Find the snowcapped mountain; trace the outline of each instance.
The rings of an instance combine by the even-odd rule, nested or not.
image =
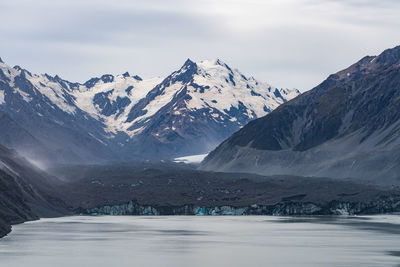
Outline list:
[[[299,93],[298,91],[286,90],[274,88],[267,84],[261,83],[252,78],[247,78],[238,71],[232,69],[220,60],[204,61],[197,63],[187,60],[180,70],[173,73],[161,82],[130,110],[126,121],[133,124],[127,129],[135,136],[133,144],[147,144],[140,150],[142,155],[156,151],[160,155],[172,153],[176,155],[191,155],[195,150],[197,154],[208,152],[223,140],[251,120],[266,114]]]
[[[251,120],[263,116],[285,102],[299,94],[298,90],[279,89],[245,76],[219,60],[210,60],[197,63],[187,60],[181,68],[164,79],[159,78],[143,79],[138,76],[132,76],[127,72],[121,75],[104,75],[99,78],[93,78],[82,84],[69,82],[57,76],[33,74],[17,66],[11,67],[0,61],[0,109],[35,139],[59,158],[63,155],[60,160],[96,161],[100,158],[106,160],[128,160],[136,158],[160,158],[199,154],[211,150],[220,142]],[[6,145],[15,144],[11,139]]]
[[[41,75],[33,74],[17,66],[11,67],[0,61],[0,91],[1,99],[0,110],[4,115],[0,117],[0,125],[11,125],[0,132],[0,139],[3,145],[16,149],[23,155],[40,159],[49,159],[59,162],[67,162],[98,161],[104,159],[112,159],[116,154],[112,153],[110,135],[104,132],[104,125],[77,107],[75,103],[76,98],[70,93],[80,85],[63,80],[57,76],[53,77],[47,74]]]

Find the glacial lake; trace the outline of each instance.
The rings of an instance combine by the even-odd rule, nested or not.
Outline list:
[[[144,217],[128,216],[104,216],[94,217],[78,216],[39,220],[14,226],[11,234],[0,240],[0,266],[9,267],[77,267],[82,266],[111,267],[139,266],[150,267],[169,266],[174,267],[243,266],[247,267],[274,266],[400,266],[400,215],[380,215],[378,216],[342,217],[318,217],[226,216],[215,217],[187,216]]]

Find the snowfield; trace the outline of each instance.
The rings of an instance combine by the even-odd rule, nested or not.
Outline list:
[[[176,158],[175,157],[174,162],[180,163],[193,164],[197,164],[202,162],[203,160],[208,154],[202,154],[198,155],[195,155],[182,157]]]

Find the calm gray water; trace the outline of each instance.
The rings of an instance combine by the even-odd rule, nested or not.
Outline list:
[[[136,217],[132,216],[122,217],[68,217],[36,221],[14,226],[11,234],[0,241],[0,266],[15,267],[39,267],[111,266],[116,267],[135,266],[144,267],[163,266],[179,267],[198,266],[310,266],[400,266],[400,215],[386,215],[384,216],[358,217],[347,218],[315,217],[300,218],[259,216],[245,217]]]

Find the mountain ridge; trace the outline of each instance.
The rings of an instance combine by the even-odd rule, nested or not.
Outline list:
[[[70,82],[59,77],[46,74],[36,75],[18,66],[10,67],[4,63],[0,63],[0,110],[46,146],[52,156],[43,153],[42,157],[62,162],[72,162],[86,161],[90,162],[119,161],[149,158],[167,158],[207,152],[212,149],[221,141],[251,120],[264,115],[286,101],[299,94],[299,90],[279,89],[245,76],[237,70],[233,70],[220,60],[209,60],[196,63],[188,59],[182,67],[164,79],[158,78],[143,79],[137,75],[131,76],[128,72],[118,75],[105,74],[100,77],[94,77],[83,83]],[[157,154],[151,148],[157,148]]]
[[[266,174],[293,174],[345,178],[349,177],[368,180],[381,180],[386,183],[398,183],[399,167],[397,163],[400,157],[398,148],[400,144],[399,132],[400,118],[399,112],[400,86],[400,46],[384,51],[380,56],[366,57],[349,67],[330,76],[317,87],[282,105],[266,116],[253,121],[226,140],[203,161],[203,168],[207,170],[236,171],[240,169]]]

